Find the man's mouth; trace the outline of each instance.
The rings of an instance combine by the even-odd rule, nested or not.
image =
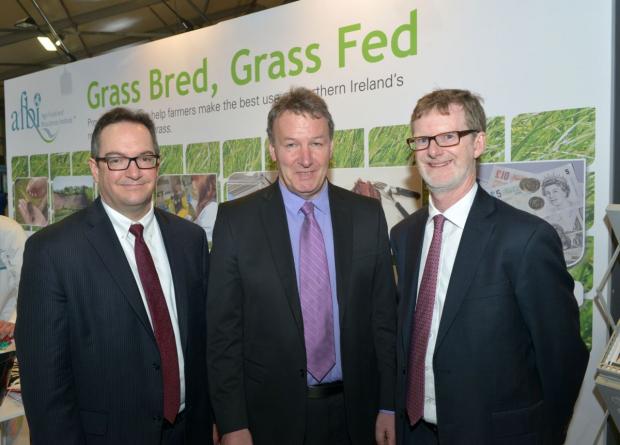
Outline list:
[[[451,161],[445,161],[441,162],[428,162],[427,165],[432,168],[439,168],[444,167],[450,164]]]

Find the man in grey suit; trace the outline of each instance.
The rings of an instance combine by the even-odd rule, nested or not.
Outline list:
[[[172,445],[211,443],[211,421],[206,378],[206,339],[205,312],[209,255],[205,233],[200,227],[166,212],[153,208],[152,199],[159,167],[159,152],[153,123],[147,114],[117,107],[103,115],[94,127],[89,165],[100,196],[91,206],[34,234],[27,242],[19,291],[16,339],[24,404],[33,444]]]
[[[407,141],[413,151],[418,170],[430,190],[429,204],[394,227],[391,234],[397,269],[399,299],[397,349],[397,438],[400,445],[468,444],[549,444],[557,445],[563,443],[588,360],[588,353],[580,337],[578,308],[573,293],[573,280],[566,269],[561,243],[555,230],[542,219],[514,208],[488,195],[476,182],[476,162],[485,149],[486,117],[478,97],[466,90],[438,90],[419,99],[411,118],[412,137]]]
[[[395,292],[385,217],[379,201],[352,193],[328,183],[327,172],[332,153],[333,121],[324,100],[307,89],[299,88],[281,96],[271,109],[268,120],[269,149],[272,160],[278,164],[279,178],[275,183],[251,195],[220,205],[213,235],[212,264],[207,308],[208,326],[208,368],[213,407],[223,444],[287,445],[394,444],[394,417],[392,412],[394,400]]]

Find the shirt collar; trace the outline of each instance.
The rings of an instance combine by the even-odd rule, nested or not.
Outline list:
[[[280,178],[278,182],[286,209],[293,214],[297,214],[303,205],[307,200],[295,194],[288,189]],[[325,214],[329,214],[330,210],[328,188],[328,181],[325,181],[319,193],[311,201],[317,210]]]
[[[453,224],[461,229],[464,228],[468,215],[473,203],[478,187],[477,181],[476,181],[469,191],[458,201],[447,209],[442,215]],[[432,197],[431,195],[429,198],[429,221],[432,221],[434,216],[441,213],[434,205]]]
[[[115,230],[119,236],[126,237],[129,233],[129,229],[132,224],[138,223],[143,225],[145,236],[150,232],[155,220],[154,214],[154,210],[152,205],[147,213],[137,221],[134,221],[111,207],[102,200],[100,200],[107,214],[110,219]]]

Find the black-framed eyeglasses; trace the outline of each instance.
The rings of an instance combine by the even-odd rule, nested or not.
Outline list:
[[[99,157],[93,158],[97,161],[105,161],[110,171],[118,171],[127,170],[131,162],[133,161],[139,169],[152,169],[158,166],[160,156],[153,154],[144,154],[134,157],[115,156]]]
[[[421,151],[429,148],[431,140],[434,140],[437,145],[441,147],[447,147],[454,146],[460,143],[461,138],[472,133],[480,132],[480,130],[472,129],[467,130],[453,131],[441,133],[433,136],[420,136],[407,138],[406,141],[409,147],[413,151]]]

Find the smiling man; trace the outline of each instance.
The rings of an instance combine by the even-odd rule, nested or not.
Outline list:
[[[267,129],[271,159],[278,164],[279,180],[272,185],[249,196],[220,205],[213,235],[212,263],[207,310],[208,324],[208,366],[213,408],[223,444],[286,445],[394,444],[394,396],[395,362],[395,293],[385,218],[379,201],[354,194],[329,183],[327,179],[328,166],[333,153],[334,124],[325,102],[309,90],[299,87],[280,97],[269,112]]]
[[[566,269],[560,241],[554,229],[543,220],[516,209],[488,195],[476,183],[476,163],[486,147],[486,117],[478,97],[466,90],[438,90],[421,98],[414,109],[411,120],[412,137],[406,140],[413,152],[418,170],[430,190],[429,204],[394,227],[391,234],[397,269],[399,298],[397,348],[397,437],[399,445],[472,444],[563,444],[588,360],[588,353],[580,337],[579,312],[573,293],[573,280]]]
[[[206,338],[205,313],[209,256],[205,232],[198,226],[153,207],[152,200],[159,167],[159,152],[153,123],[147,114],[116,107],[98,120],[93,132],[89,164],[100,197],[89,207],[33,235],[26,244],[18,302],[16,336],[24,404],[33,444],[101,444],[182,445],[211,443],[212,435],[206,376]]]

